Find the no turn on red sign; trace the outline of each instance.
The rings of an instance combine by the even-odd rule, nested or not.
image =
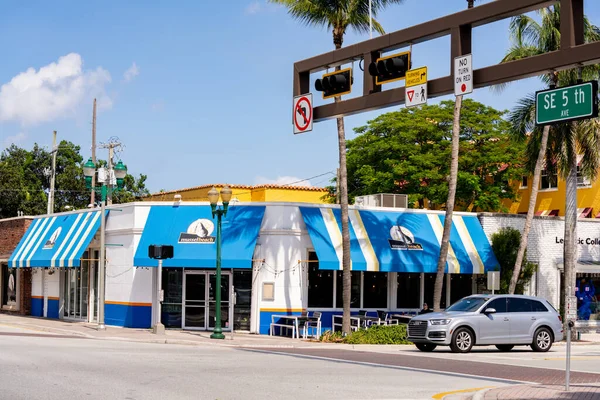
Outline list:
[[[306,94],[294,97],[293,104],[293,116],[294,134],[304,133],[305,132],[312,131],[313,125],[313,110],[312,93]]]
[[[472,54],[460,56],[454,59],[454,90],[456,96],[468,94],[473,92],[473,79],[472,58]]]

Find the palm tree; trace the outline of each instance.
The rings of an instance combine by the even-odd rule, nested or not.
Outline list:
[[[446,210],[442,237],[440,247],[440,254],[438,259],[436,279],[434,286],[434,290],[433,305],[434,311],[440,311],[441,299],[444,281],[444,277],[449,247],[449,241],[452,223],[452,219],[455,202],[458,174],[459,149],[460,137],[460,121],[462,102],[462,95],[456,97],[454,112],[452,136],[450,176],[449,174],[448,197],[445,206]],[[475,0],[467,0],[468,5],[468,9],[473,9]]]
[[[378,33],[383,34],[384,30],[378,22],[369,15],[369,3],[371,3],[371,9],[373,17],[387,6],[396,3],[402,3],[404,0],[339,0],[335,1],[327,0],[270,0],[271,2],[286,6],[290,15],[308,25],[319,26],[324,26],[332,31],[334,45],[336,50],[342,47],[345,34],[349,27],[358,32],[369,32],[371,21],[373,27]],[[338,117],[337,121],[339,156],[339,179],[343,259],[342,257],[343,275],[343,323],[342,330],[345,334],[350,332],[351,270],[350,257],[350,241],[348,221],[348,201],[346,155],[346,144],[344,122],[343,117]],[[336,103],[341,101],[341,96],[335,98]],[[339,65],[336,70],[342,69]]]
[[[546,126],[541,130],[534,126],[535,99],[532,94],[520,101],[509,117],[517,137],[523,139],[529,134],[528,154],[529,166],[534,173],[528,211],[509,289],[510,294],[514,292],[519,277],[535,207],[542,166],[546,160],[548,167],[557,168],[561,175],[567,182],[565,219],[564,272],[563,288],[574,287],[575,281],[575,260],[576,254],[575,237],[577,218],[577,176],[578,154],[582,154],[581,167],[582,174],[594,180],[600,167],[600,156],[598,148],[598,121],[592,120],[574,123]],[[510,29],[514,44],[501,62],[507,62],[560,49],[560,4],[556,2],[554,6],[541,9],[539,13],[541,19],[540,23],[528,16],[515,17],[511,22]],[[567,85],[575,83],[581,78],[588,79],[596,79],[600,70],[599,66],[590,66],[577,70],[571,70],[546,74],[540,77],[543,82],[550,87]],[[584,37],[586,42],[590,42],[600,40],[600,29],[590,24],[586,17],[584,24]],[[565,296],[573,295],[565,290]],[[531,165],[535,158],[535,168]]]

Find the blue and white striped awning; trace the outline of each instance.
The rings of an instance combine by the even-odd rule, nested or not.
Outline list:
[[[34,219],[30,226],[9,259],[8,263],[11,268],[36,267],[79,267],[81,257],[96,233],[100,225],[100,217],[101,211],[85,211],[77,213],[59,214]]]
[[[445,214],[439,212],[374,210],[362,210],[350,208],[349,217],[351,268],[357,271],[412,272],[436,273]],[[493,270],[499,270],[499,265],[477,216],[473,214],[454,213],[446,269],[446,273],[471,273],[480,274]],[[314,248],[318,256],[320,269],[338,270],[342,268],[342,247],[341,218],[339,208],[325,207],[299,207]]]

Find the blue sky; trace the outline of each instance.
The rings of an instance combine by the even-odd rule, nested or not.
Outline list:
[[[90,155],[91,138],[92,100],[95,95],[99,100],[97,135],[99,143],[116,135],[125,145],[121,157],[133,174],[146,173],[150,191],[175,189],[219,182],[250,184],[274,182],[287,183],[309,178],[312,185],[326,185],[337,167],[337,135],[334,121],[319,122],[309,134],[292,135],[292,63],[333,49],[331,34],[324,28],[307,27],[291,19],[284,8],[259,0],[230,0],[217,2],[117,0],[79,2],[31,0],[27,2],[4,2],[0,8],[0,47],[5,49],[0,68],[0,149],[12,143],[29,148],[36,142],[50,148],[53,130],[58,130],[58,137],[81,145],[84,158]],[[390,7],[378,18],[387,33],[465,9],[465,0],[406,0],[404,5]],[[475,68],[496,64],[509,46],[507,20],[474,30],[473,55]],[[428,66],[430,79],[450,74],[449,41],[447,37],[413,47],[413,66]],[[478,89],[471,97],[499,109],[509,109],[522,95],[541,88],[535,78],[511,84],[500,96],[487,89]],[[355,137],[352,129],[383,113],[397,108],[383,109],[346,118],[347,138]],[[600,24],[600,1],[585,0],[586,14],[596,24]],[[369,37],[351,32],[346,36],[345,45],[365,40]],[[105,150],[100,150],[98,157],[106,157]],[[355,92],[363,86],[356,81]],[[435,102],[452,97],[429,100]]]

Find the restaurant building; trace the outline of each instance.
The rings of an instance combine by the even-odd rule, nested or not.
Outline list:
[[[222,254],[223,276],[221,289],[215,287],[216,232],[209,203],[175,202],[143,202],[109,206],[106,213],[106,275],[105,322],[110,325],[148,329],[155,323],[152,310],[157,303],[157,261],[147,257],[150,244],[174,245],[174,258],[165,260],[161,279],[164,296],[161,319],[168,328],[208,330],[214,328],[215,290],[221,290],[223,323],[226,329],[267,334],[272,314],[292,314],[317,310],[323,312],[323,328],[330,328],[333,314],[342,314],[341,232],[339,207],[334,205],[299,203],[240,203],[230,206],[222,227]],[[350,206],[350,223],[352,274],[352,310],[385,310],[410,314],[419,310],[424,302],[432,303],[434,281],[445,213],[434,211]],[[98,314],[98,272],[100,211],[94,209],[36,217],[7,262],[8,267],[31,271],[31,314],[43,317],[95,322]],[[485,272],[499,267],[477,215],[470,213],[454,213],[442,308],[466,295],[485,291]]]

